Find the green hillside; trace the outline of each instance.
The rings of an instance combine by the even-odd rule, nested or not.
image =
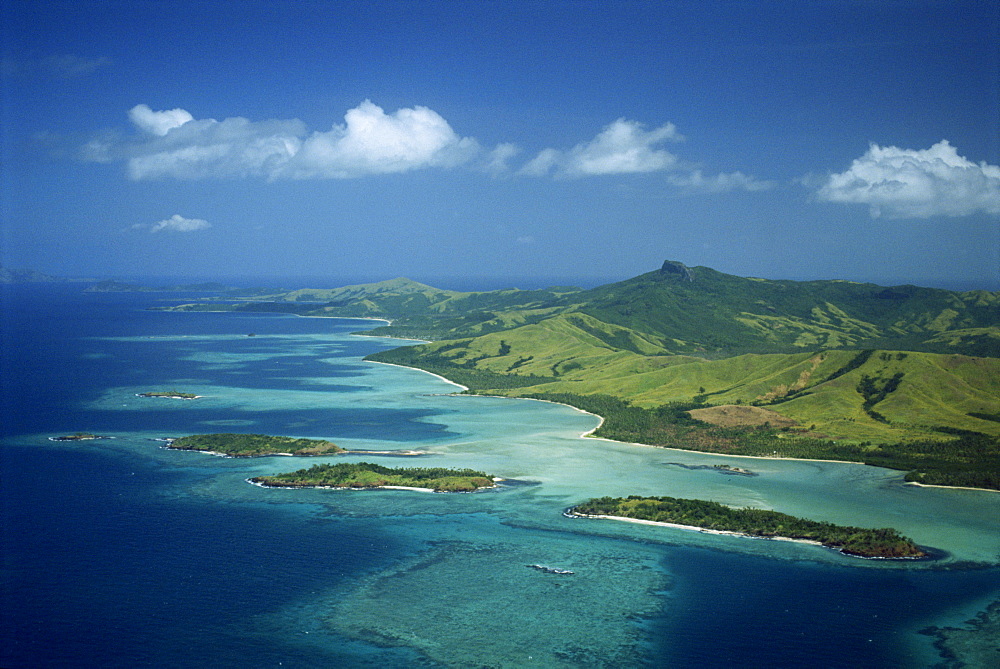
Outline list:
[[[979,480],[973,473],[980,465],[1000,473],[1000,293],[981,291],[958,292],[906,285],[891,287],[845,281],[788,281],[745,278],[667,260],[659,270],[589,290],[561,287],[528,291],[461,292],[441,290],[405,279],[326,290],[301,290],[256,298],[234,305],[184,305],[178,309],[225,309],[287,312],[307,315],[387,318],[391,323],[366,334],[427,339],[430,343],[382,352],[368,358],[431,370],[481,393],[557,398],[576,405],[598,406],[606,420],[602,434],[628,440],[706,450],[859,460],[907,469],[934,461],[925,483],[949,468],[948,482]]]

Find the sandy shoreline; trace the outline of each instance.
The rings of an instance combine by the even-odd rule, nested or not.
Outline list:
[[[365,360],[365,362],[402,368],[405,369],[419,371],[428,374],[459,388],[464,391],[469,389],[467,387],[448,379],[441,375],[418,368],[392,363],[370,360]]]
[[[617,516],[603,515],[588,515],[568,511],[563,514],[573,518],[605,519],[678,529],[718,535],[743,537],[754,539],[785,541],[820,546],[825,546],[820,542],[812,540],[785,537],[766,537],[733,531],[717,530],[681,524]]]

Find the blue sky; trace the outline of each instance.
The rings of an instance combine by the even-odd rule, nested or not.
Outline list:
[[[367,279],[404,276],[441,283],[513,276],[622,279],[655,269],[667,258],[747,276],[1000,287],[1000,8],[998,2],[558,2],[321,2],[317,1],[77,2],[7,0],[2,9],[2,264],[65,275],[274,276],[305,275]]]

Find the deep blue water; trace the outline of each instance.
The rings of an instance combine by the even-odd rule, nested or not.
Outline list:
[[[412,651],[376,647],[333,635],[318,624],[292,633],[274,615],[338,584],[389,565],[421,548],[416,535],[402,535],[370,518],[335,517],[309,505],[254,503],[188,493],[228,472],[227,461],[201,458],[195,466],[180,466],[109,444],[92,449],[37,440],[37,434],[87,430],[124,432],[173,429],[178,413],[169,409],[129,412],[88,409],[110,387],[150,384],[190,375],[176,354],[191,344],[180,339],[156,343],[156,357],[141,342],[106,340],[110,337],[222,334],[243,335],[198,346],[246,353],[275,347],[274,340],[245,337],[247,333],[304,334],[361,329],[364,323],[263,315],[213,314],[166,314],[144,310],[165,296],[154,294],[82,294],[78,285],[3,287],[2,421],[0,454],[3,563],[0,573],[0,667],[269,667],[414,666],[423,662]],[[664,545],[662,561],[674,581],[665,613],[648,621],[651,667],[862,667],[915,666],[901,650],[908,634],[938,614],[963,609],[1000,586],[997,568],[956,570],[858,569]],[[263,431],[328,434],[415,443],[440,437],[447,429],[420,409],[359,409],[274,410],[252,416]],[[267,360],[269,372],[239,377],[241,387],[338,391],[355,383],[350,366],[334,368],[318,359],[325,356],[356,356],[388,344],[359,339],[344,348]],[[185,422],[216,418],[211,409],[184,408]],[[296,377],[335,376],[335,385],[302,384]],[[226,370],[214,370],[214,381],[226,384]]]

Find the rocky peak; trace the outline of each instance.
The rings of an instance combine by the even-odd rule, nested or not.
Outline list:
[[[694,278],[693,274],[689,268],[681,262],[677,261],[666,260],[663,264],[660,270],[661,274],[676,274],[681,276],[682,280],[693,282]]]

